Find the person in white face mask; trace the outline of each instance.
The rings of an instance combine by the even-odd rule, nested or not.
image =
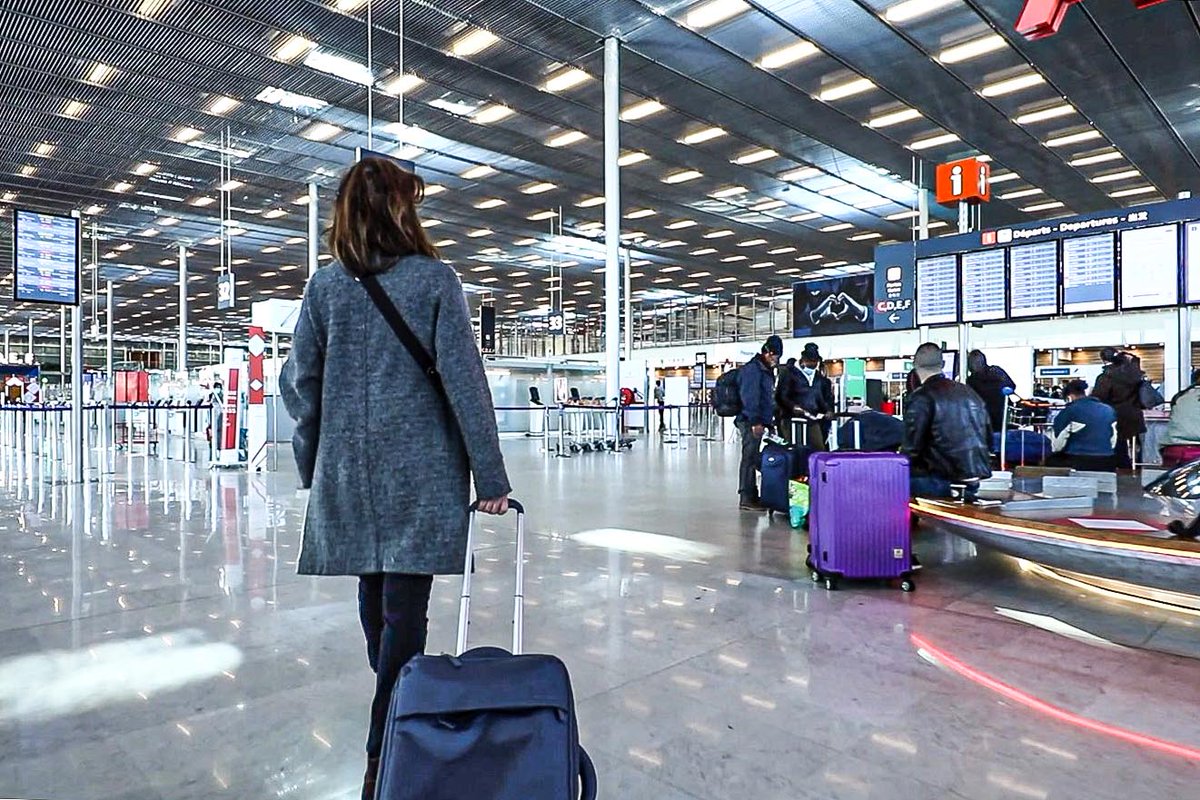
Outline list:
[[[798,366],[794,362],[788,365],[789,374],[781,377],[778,396],[781,420],[788,422],[783,428],[790,433],[792,419],[807,419],[807,443],[810,448],[825,450],[830,425],[829,420],[821,419],[835,411],[832,383],[821,369],[822,359],[815,343],[807,343],[804,348]]]

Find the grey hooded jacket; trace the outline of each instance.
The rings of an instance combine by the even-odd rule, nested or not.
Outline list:
[[[410,255],[377,278],[405,320],[436,362],[444,383],[444,396],[418,367],[356,278],[336,262],[319,270],[308,283],[289,358],[281,376],[281,395],[296,425],[293,445],[303,488],[311,487],[298,570],[303,575],[358,575],[376,573],[451,574],[463,569],[471,473],[478,497],[489,499],[508,494],[510,487],[499,445],[494,409],[461,284],[452,269],[436,259]]]

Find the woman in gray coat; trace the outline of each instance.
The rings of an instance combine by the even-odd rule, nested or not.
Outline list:
[[[281,376],[281,395],[296,424],[293,446],[303,488],[311,488],[299,565],[301,575],[359,575],[359,605],[369,662],[378,677],[367,746],[368,764],[363,796],[372,798],[391,691],[403,664],[425,649],[432,575],[457,573],[464,563],[471,474],[482,512],[504,514],[510,487],[500,449],[492,401],[461,285],[451,268],[439,260],[415,210],[425,191],[422,179],[387,160],[366,157],[347,172],[340,185],[328,242],[336,261],[318,271],[308,282],[290,356]],[[425,353],[413,353],[400,340],[367,288],[372,284],[398,312]],[[423,372],[418,357],[433,361],[436,373]]]

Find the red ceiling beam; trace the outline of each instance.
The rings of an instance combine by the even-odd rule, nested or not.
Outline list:
[[[1047,37],[1057,33],[1070,7],[1083,0],[1026,0],[1016,24],[1016,32],[1030,40],[1035,40]],[[1132,0],[1135,8],[1142,9],[1165,1],[1163,0]]]

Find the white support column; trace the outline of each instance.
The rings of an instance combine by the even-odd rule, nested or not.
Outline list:
[[[32,318],[27,320],[27,363],[33,363],[34,359],[34,322]]]
[[[929,238],[929,200],[928,191],[922,187],[918,187],[918,223],[917,238],[920,240],[925,240]]]
[[[106,301],[105,328],[106,332],[105,355],[106,375],[110,393],[115,389],[113,376],[114,366],[114,327],[113,304],[113,286],[110,280],[106,285]]]
[[[624,355],[627,360],[632,360],[633,326],[631,299],[631,251],[627,248],[624,252],[623,290],[624,320]]]
[[[316,272],[319,266],[319,229],[318,188],[316,183],[308,183],[308,235],[307,239],[308,263],[308,273],[310,277]]]
[[[1177,347],[1178,351],[1176,355],[1177,374],[1172,377],[1169,360],[1165,371],[1163,393],[1165,397],[1170,398],[1180,390],[1191,384],[1191,373],[1195,366],[1192,359],[1192,309],[1188,306],[1183,306],[1177,309]]]
[[[179,299],[179,323],[178,340],[177,371],[186,376],[188,368],[187,355],[188,286],[188,272],[187,249],[185,245],[181,244],[178,249]]]
[[[970,209],[968,203],[960,202],[958,206],[958,233],[966,233],[970,232],[970,217],[969,213]]]
[[[606,267],[605,271],[606,403],[619,397],[620,389],[620,212],[621,207],[619,158],[620,154],[619,126],[620,102],[620,41],[613,36],[605,40],[604,53],[604,134]]]
[[[67,346],[66,342],[67,336],[67,314],[65,306],[60,306],[59,323],[60,324],[59,339],[60,388],[64,394],[68,383],[67,376]]]
[[[81,305],[71,306],[71,356],[70,360],[71,378],[71,397],[70,406],[71,424],[70,428],[71,466],[70,482],[81,484],[84,480],[84,452],[85,440],[83,397],[83,318]]]

